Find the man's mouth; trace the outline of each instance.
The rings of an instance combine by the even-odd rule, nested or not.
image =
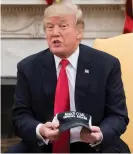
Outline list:
[[[53,43],[55,47],[59,47],[61,44],[62,43],[58,40],[54,40]]]

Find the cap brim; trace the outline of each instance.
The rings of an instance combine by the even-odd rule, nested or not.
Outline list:
[[[79,126],[83,126],[87,128],[88,128],[88,129],[91,133],[91,129],[89,125],[90,124],[86,124],[82,122],[78,122],[70,121],[72,122],[68,122],[64,124],[61,124],[63,125],[59,127],[60,132],[63,132],[72,128]]]

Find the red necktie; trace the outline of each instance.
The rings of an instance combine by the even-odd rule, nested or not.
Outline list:
[[[69,61],[65,59],[64,58],[61,62],[61,69],[59,75],[57,84],[56,89],[55,99],[54,110],[54,115],[57,115],[55,114],[63,112],[67,111],[70,111],[70,108],[69,93],[68,80],[66,72],[66,66],[68,65]],[[70,153],[70,131],[66,131],[62,133],[61,134],[58,140],[53,143],[53,153]]]

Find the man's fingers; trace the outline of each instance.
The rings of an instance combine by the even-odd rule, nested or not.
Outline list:
[[[95,138],[93,137],[91,136],[93,135],[87,134],[82,134],[81,137],[82,140],[87,143],[94,143],[95,142]]]
[[[59,130],[51,130],[51,132],[49,132],[48,137],[51,141],[57,140],[58,139],[60,134],[59,135]]]
[[[47,128],[51,128],[52,127],[52,123],[50,122],[46,122],[45,125]]]
[[[59,135],[59,130],[58,129],[50,130],[51,129],[47,130],[47,136],[50,137],[54,137],[58,135]]]
[[[57,129],[52,129],[54,130],[48,129],[47,129],[45,133],[47,138],[49,139],[53,139],[57,137],[58,135],[59,137],[59,130]]]
[[[101,140],[102,138],[102,133],[98,132],[99,133],[91,133],[91,136],[97,141]]]
[[[102,136],[102,134],[100,128],[96,126],[92,126],[91,128],[92,130],[90,133],[89,130],[86,128],[82,128],[80,136],[81,136],[81,138],[84,142],[93,144],[101,140]]]
[[[54,129],[57,129],[59,126],[59,122],[57,120],[56,122],[52,122],[53,125],[52,125]]]
[[[49,138],[51,142],[52,141],[58,140],[60,135],[58,134],[59,135],[52,136]]]
[[[100,132],[100,128],[96,126],[91,126],[92,133],[93,132]]]
[[[59,122],[52,122],[54,123],[50,122],[48,122],[45,124],[47,128],[56,129],[59,127]]]

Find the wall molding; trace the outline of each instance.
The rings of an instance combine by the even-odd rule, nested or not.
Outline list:
[[[72,0],[73,3],[83,5],[90,4],[97,5],[101,5],[105,4],[106,6],[106,4],[117,5],[115,4],[121,5],[125,4],[126,0]],[[4,5],[46,5],[46,1],[44,0],[1,0],[1,4]]]
[[[40,39],[45,37],[43,30],[43,13],[46,7],[46,6],[39,5],[41,6],[29,5],[31,6],[15,5],[11,6],[7,5],[2,5],[1,10],[1,15],[2,13],[1,20],[2,18],[1,29],[2,38],[36,38]],[[113,36],[113,35],[117,35],[122,32],[124,23],[124,5],[84,5],[86,6],[81,6],[81,7],[83,11],[85,23],[84,38],[109,37]]]
[[[1,11],[1,38],[2,36],[1,42],[2,46],[1,53],[1,63],[2,69],[1,67],[2,84],[15,84],[16,82],[17,67],[17,63],[24,58],[28,56],[36,53],[47,48],[48,47],[45,35],[43,29],[43,13],[46,7],[45,0],[2,0]],[[106,38],[111,37],[122,34],[123,30],[124,23],[125,5],[125,0],[73,0],[75,3],[80,5],[83,11],[84,16],[85,24],[84,36],[82,40],[82,43],[87,45],[92,46],[95,38]]]

